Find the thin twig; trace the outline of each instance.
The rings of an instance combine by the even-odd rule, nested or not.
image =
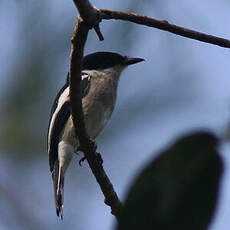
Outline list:
[[[118,218],[121,208],[121,203],[115,191],[114,190],[113,186],[105,172],[103,168],[101,160],[98,160],[98,155],[96,152],[96,146],[93,141],[90,140],[86,132],[84,120],[84,116],[82,107],[81,92],[80,84],[81,80],[80,74],[81,72],[83,52],[89,29],[88,25],[79,17],[77,25],[75,27],[73,36],[72,41],[72,48],[70,58],[70,99],[72,111],[72,117],[75,129],[76,136],[77,136],[80,143],[80,146],[84,153],[90,167],[104,195],[106,204],[111,207],[111,213]]]
[[[230,40],[203,33],[185,28],[172,24],[171,25],[168,21],[162,20],[157,20],[149,17],[143,16],[137,14],[125,12],[108,10],[106,9],[102,9],[100,10],[103,14],[100,16],[104,19],[116,19],[128,21],[138,24],[145,25],[147,26],[156,28],[176,34],[185,37],[189,38],[216,45],[227,48],[230,48]]]
[[[90,2],[87,0],[73,0],[81,16],[85,23],[87,23],[90,29],[93,27],[100,41],[103,41],[104,39],[100,29],[99,24],[100,23],[102,18],[101,19],[102,14],[98,8],[92,6]]]
[[[99,24],[95,26],[94,25],[94,29],[100,41],[103,41],[104,39],[103,34],[102,34],[100,29]]]

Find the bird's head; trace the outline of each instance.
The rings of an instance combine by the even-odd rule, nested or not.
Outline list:
[[[140,58],[134,58],[126,56],[123,56],[117,53],[111,52],[98,52],[87,55],[83,59],[83,70],[101,70],[110,69],[114,68],[121,71],[126,67],[130,65],[138,63],[144,61],[144,59]]]

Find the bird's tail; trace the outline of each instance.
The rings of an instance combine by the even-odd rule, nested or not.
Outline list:
[[[59,216],[62,220],[63,218],[63,210],[64,192],[64,175],[62,167],[61,168],[58,161],[56,161],[54,167],[53,174],[52,174],[54,189],[55,204],[56,208],[56,212],[57,216]]]

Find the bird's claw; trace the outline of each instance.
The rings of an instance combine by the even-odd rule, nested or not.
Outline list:
[[[103,164],[103,158],[102,160],[101,154],[96,152],[95,155],[96,160],[101,164]],[[82,168],[82,161],[83,163],[86,159],[86,157],[82,157],[79,161],[79,164]]]
[[[86,159],[86,157],[82,157],[79,161],[79,164],[82,168],[82,161],[83,163]]]

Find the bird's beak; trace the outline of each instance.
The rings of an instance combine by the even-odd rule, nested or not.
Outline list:
[[[140,62],[145,61],[145,59],[139,58],[134,58],[126,57],[124,64],[126,65],[130,65],[135,64]]]

